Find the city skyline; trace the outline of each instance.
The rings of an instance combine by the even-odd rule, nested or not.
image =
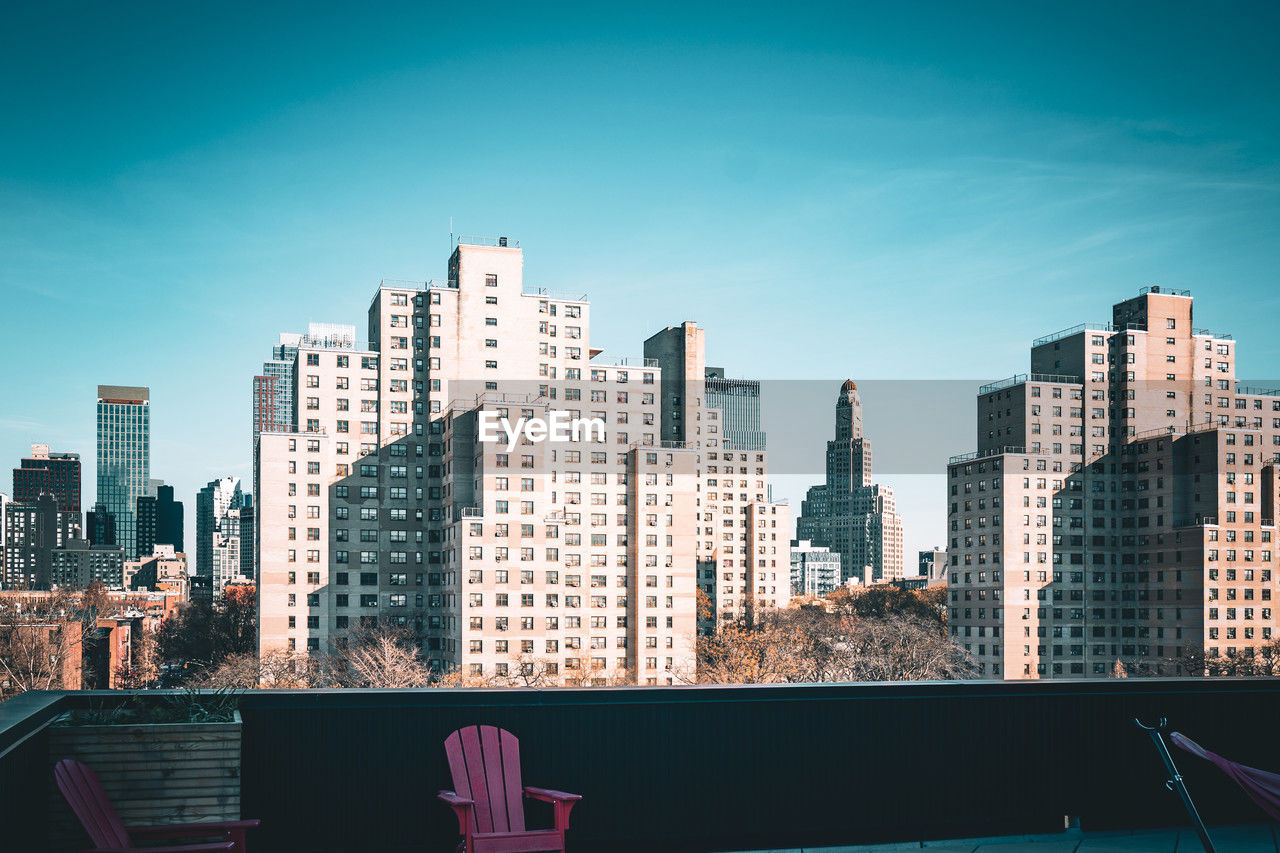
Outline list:
[[[57,353],[32,372],[15,359],[0,366],[8,404],[0,418],[0,455],[17,460],[36,441],[83,454],[86,496],[95,494],[90,398],[98,381],[146,384],[154,391],[153,464],[187,501],[213,477],[249,478],[247,385],[278,333],[360,314],[366,290],[382,278],[441,278],[451,216],[457,232],[508,234],[530,246],[529,276],[536,284],[590,293],[604,338],[638,347],[655,328],[696,319],[714,341],[710,361],[761,379],[991,379],[1011,371],[1028,341],[1055,330],[1047,315],[1092,318],[1097,306],[1148,283],[1195,291],[1204,324],[1253,341],[1237,369],[1262,383],[1280,361],[1265,319],[1276,311],[1276,102],[1268,96],[1270,54],[1259,34],[1275,29],[1273,8],[1168,14],[1157,4],[1077,8],[1069,21],[1033,9],[965,10],[922,4],[892,9],[822,9],[814,16],[763,13],[731,19],[685,8],[661,30],[608,27],[611,49],[600,48],[603,25],[567,12],[513,12],[478,45],[460,13],[377,12],[332,29],[333,12],[302,20],[266,11],[251,29],[157,14],[140,29],[126,16],[51,18],[24,8],[14,26],[33,35],[1,59],[13,78],[39,81],[6,97],[29,130],[1,141],[4,312],[0,332],[22,353],[64,334],[95,354],[93,360]],[[888,474],[905,521],[907,554],[941,544],[945,514],[933,481],[913,488]],[[105,62],[89,89],[37,46],[55,30],[64,49],[89,60],[107,43],[135,45],[134,62]],[[215,70],[171,48],[194,37],[216,56],[235,40],[241,61]],[[455,92],[498,93],[506,113],[500,140],[487,138],[488,97],[453,97]],[[925,332],[918,347],[899,346],[902,317]],[[98,145],[71,145],[84,125],[98,130]],[[438,131],[445,117],[462,130],[460,146]],[[292,306],[304,298],[327,313],[298,317]],[[778,491],[797,505],[805,483]],[[157,90],[153,67],[170,69]]]

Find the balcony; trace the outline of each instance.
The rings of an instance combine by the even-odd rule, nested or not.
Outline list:
[[[571,851],[734,851],[893,843],[900,849],[953,839],[1044,836],[1046,853],[1088,849],[1173,851],[1179,827],[1184,830],[1178,851],[1198,850],[1179,802],[1164,787],[1164,772],[1147,738],[1129,721],[1162,716],[1210,748],[1262,768],[1280,768],[1280,740],[1269,736],[1280,704],[1280,681],[1269,679],[1117,679],[1080,682],[961,682],[587,689],[250,691],[242,695],[242,812],[263,821],[249,847],[282,853],[454,849],[455,818],[434,796],[450,782],[441,743],[450,731],[473,722],[500,725],[521,737],[526,782],[553,785],[585,795],[571,822]],[[6,829],[6,850],[45,851],[51,804],[47,725],[60,713],[89,704],[91,693],[32,692],[0,704],[0,816]],[[1227,778],[1205,762],[1179,752],[1175,757],[1202,814],[1211,825],[1260,823],[1262,814]],[[936,845],[971,851],[982,841]],[[1264,827],[1262,848],[1275,849],[1270,831]],[[1164,827],[1166,832],[1135,837],[1133,831]],[[548,818],[530,808],[530,822]]]

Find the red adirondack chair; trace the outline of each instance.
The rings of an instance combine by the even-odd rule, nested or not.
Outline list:
[[[535,851],[564,851],[570,809],[581,799],[580,795],[522,785],[518,739],[511,733],[492,726],[470,726],[454,732],[444,742],[455,791],[439,791],[438,797],[452,807],[456,814],[463,839],[458,846],[459,853],[531,853]],[[553,804],[555,828],[548,830],[526,830],[522,798],[544,801]]]
[[[195,822],[197,823],[125,828],[93,771],[83,763],[64,758],[55,765],[54,774],[58,788],[94,845],[87,853],[114,853],[137,850],[134,839],[164,839],[222,837],[218,842],[144,848],[150,853],[245,853],[245,830],[259,826],[259,820]]]

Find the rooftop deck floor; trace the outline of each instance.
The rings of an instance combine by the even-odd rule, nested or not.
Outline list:
[[[871,845],[801,848],[784,848],[743,853],[899,853],[920,849],[928,853],[1204,853],[1196,832],[1188,827],[1130,831],[1084,832],[1073,829],[1059,834],[960,839]],[[1208,828],[1217,853],[1280,853],[1280,845],[1275,826],[1271,824],[1252,824]]]

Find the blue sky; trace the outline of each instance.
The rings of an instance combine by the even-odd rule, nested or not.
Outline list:
[[[1025,370],[1030,339],[1076,322],[1108,319],[1109,306],[1147,283],[1193,289],[1199,324],[1237,335],[1242,378],[1279,376],[1278,303],[1280,6],[1160,2],[1059,4],[581,5],[269,4],[28,4],[9,10],[0,41],[0,334],[0,467],[10,467],[34,440],[84,454],[91,498],[94,394],[98,382],[153,387],[153,475],[174,483],[190,508],[203,481],[249,471],[249,381],[277,334],[315,320],[359,323],[378,279],[442,277],[451,215],[458,233],[507,234],[523,242],[528,282],[592,295],[594,343],[617,355],[636,355],[652,330],[690,318],[708,327],[710,360],[736,374],[775,379],[985,379]],[[928,476],[902,480],[908,549],[942,542],[943,496]],[[973,444],[967,413],[953,427]]]

